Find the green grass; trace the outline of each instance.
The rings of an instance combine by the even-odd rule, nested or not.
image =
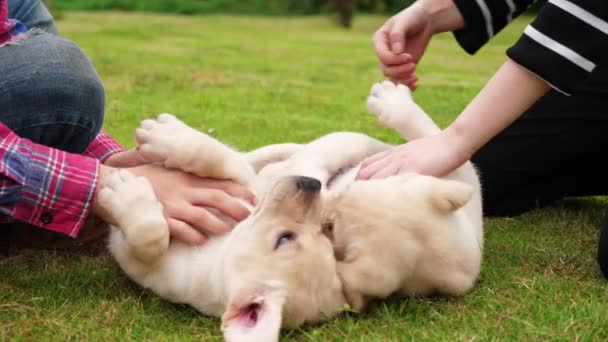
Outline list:
[[[325,133],[341,130],[360,131],[393,143],[402,141],[396,133],[379,126],[365,110],[364,100],[372,83],[382,79],[370,43],[370,35],[386,18],[358,16],[351,31],[339,29],[328,18],[314,17],[289,19],[215,16],[183,17],[117,13],[65,13],[58,26],[62,34],[76,41],[92,59],[107,88],[107,130],[126,146],[133,146],[132,132],[140,120],[162,112],[173,112],[195,128],[214,131],[217,137],[243,150],[267,144],[288,141],[304,142]],[[594,260],[603,203],[601,199],[574,199],[515,218],[486,220],[486,246],[482,274],[473,292],[462,298],[410,299],[379,304],[366,314],[344,316],[319,326],[284,333],[285,341],[456,340],[604,340],[608,337],[606,308],[607,288]],[[20,340],[217,340],[220,336],[218,319],[204,317],[185,306],[170,304],[128,282],[108,255],[94,257],[26,251],[0,260],[0,338]],[[476,93],[503,60],[505,49],[516,40],[528,19],[524,18],[508,28],[474,58],[465,54],[448,34],[435,38],[419,67],[420,87],[414,98],[445,127]]]

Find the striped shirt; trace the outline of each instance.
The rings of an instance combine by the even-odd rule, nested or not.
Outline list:
[[[575,94],[586,88],[587,83],[596,77],[598,68],[608,68],[608,0],[549,0],[541,9],[534,21],[526,27],[523,34],[515,44],[507,50],[507,56],[550,84],[553,88],[566,94]],[[454,32],[457,41],[468,53],[473,54],[515,18],[526,10],[535,1],[531,0],[454,0],[465,21],[465,28]],[[608,80],[599,83],[606,86],[596,90],[599,94],[608,95]]]
[[[111,155],[124,149],[102,130],[82,155],[74,154],[34,143],[19,137],[5,125],[0,122],[0,222],[6,223],[15,220],[29,223],[46,229],[76,237],[90,211],[91,202],[97,186],[99,164]]]

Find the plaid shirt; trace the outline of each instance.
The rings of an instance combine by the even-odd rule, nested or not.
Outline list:
[[[6,126],[0,122],[0,222],[22,221],[73,237],[77,235],[89,213],[92,200],[97,185],[99,164],[111,155],[124,149],[108,135],[102,131],[81,156],[38,144],[19,137]]]
[[[26,32],[26,28],[24,24],[17,20],[8,18],[8,4],[6,0],[0,0],[0,46],[12,40],[17,36],[22,33]]]
[[[81,156],[34,143],[19,137],[6,126],[0,122],[0,223],[12,222],[14,220],[22,221],[73,237],[77,235],[89,213],[92,200],[97,185],[99,165],[111,155],[124,149],[102,130]],[[26,27],[20,21],[8,18],[8,4],[6,0],[0,0],[0,46],[10,42],[26,31]]]

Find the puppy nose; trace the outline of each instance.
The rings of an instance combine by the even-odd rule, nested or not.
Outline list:
[[[321,183],[319,180],[309,177],[299,176],[296,181],[296,185],[298,190],[305,192],[316,192],[320,191],[321,187]]]

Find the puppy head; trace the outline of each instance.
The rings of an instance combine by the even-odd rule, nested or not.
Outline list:
[[[229,238],[226,262],[224,269],[225,281],[228,287],[228,306],[222,318],[222,327],[226,338],[231,341],[248,340],[277,340],[280,327],[294,327],[305,322],[319,321],[336,313],[345,303],[334,257],[331,243],[322,233],[320,221],[320,194],[321,184],[318,180],[306,177],[290,176],[279,180],[264,197],[249,218],[239,224]]]

